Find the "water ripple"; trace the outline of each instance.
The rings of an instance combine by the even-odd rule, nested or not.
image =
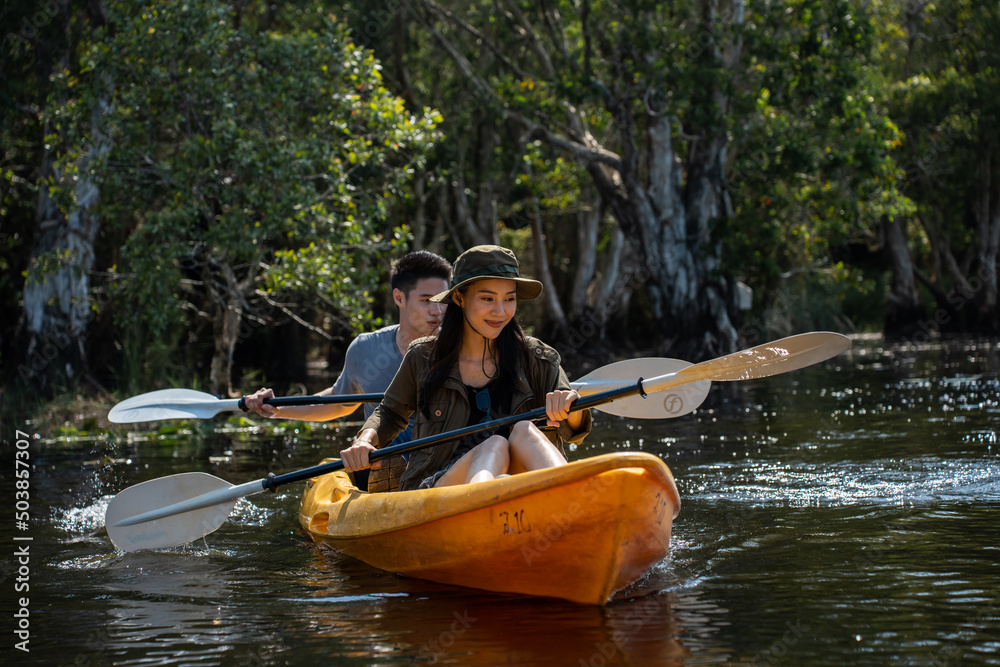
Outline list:
[[[920,504],[945,501],[954,502],[1000,502],[1000,462],[963,459],[944,459],[927,456],[909,460],[885,459],[862,463],[778,463],[751,459],[731,463],[725,462],[691,466],[682,480],[677,480],[684,496],[711,500],[722,499],[769,503],[779,502],[799,506],[824,505],[848,505],[858,503]]]

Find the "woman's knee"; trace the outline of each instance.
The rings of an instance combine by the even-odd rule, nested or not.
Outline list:
[[[531,421],[520,421],[515,423],[511,430],[511,440],[522,441],[526,439],[545,438],[541,430]]]
[[[510,455],[510,444],[507,438],[497,435],[493,435],[478,445],[475,449],[480,451],[481,454],[489,455],[492,458],[509,461]]]
[[[481,443],[478,447],[481,448],[492,451],[506,451],[509,447],[509,443],[506,437],[498,435],[492,435]]]

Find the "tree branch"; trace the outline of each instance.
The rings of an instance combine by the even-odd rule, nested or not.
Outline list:
[[[534,52],[541,62],[545,76],[548,80],[552,80],[556,78],[556,71],[547,52],[543,47],[531,24],[517,5],[510,0],[504,0],[511,14],[527,38],[531,49]]]
[[[502,116],[522,125],[531,137],[543,140],[553,146],[566,151],[576,159],[585,163],[598,162],[618,170],[621,166],[621,159],[617,154],[597,145],[590,147],[557,134],[546,127],[530,119],[520,112],[510,109],[479,76],[477,76],[468,60],[458,51],[457,47],[438,30],[422,17],[418,17],[428,31],[451,57],[463,75],[483,96],[496,104]],[[422,0],[427,4],[433,4],[431,0]]]
[[[507,117],[523,126],[530,138],[543,140],[551,145],[567,152],[576,159],[585,163],[598,163],[606,165],[618,170],[622,169],[622,161],[619,155],[600,146],[589,147],[555,133],[545,126],[531,120],[519,112],[506,109],[505,113]]]
[[[305,321],[298,316],[290,309],[285,305],[270,298],[267,293],[261,290],[257,290],[257,295],[268,304],[279,309],[293,320],[310,331],[319,335],[329,340],[334,340],[334,336],[319,328]]]
[[[422,0],[423,4],[436,14],[443,17],[471,35],[497,57],[500,62],[523,79],[537,78],[522,69],[508,58],[489,38],[473,26],[459,17],[449,10],[439,5],[432,0]],[[440,33],[424,21],[425,27],[438,34],[434,35],[440,39]]]
[[[580,66],[571,55],[567,47],[563,36],[552,18],[552,14],[544,0],[540,4],[540,8],[546,29],[553,43],[560,54],[568,64],[577,74],[581,73]]]

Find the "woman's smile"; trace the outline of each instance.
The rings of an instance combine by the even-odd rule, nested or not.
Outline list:
[[[467,325],[480,335],[494,340],[503,329],[515,316],[517,303],[516,283],[510,279],[494,278],[478,280],[471,285],[459,299],[465,313]]]

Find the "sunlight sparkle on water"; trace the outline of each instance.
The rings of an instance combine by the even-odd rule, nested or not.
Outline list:
[[[53,510],[53,524],[60,530],[73,533],[88,533],[104,528],[105,514],[108,505],[113,496],[108,495],[96,500],[93,504],[83,507],[59,508]]]
[[[862,463],[815,464],[797,463],[782,463],[748,460],[732,463],[716,463],[709,466],[695,466],[689,469],[687,476],[694,483],[686,493],[707,499],[739,499],[770,504],[777,503],[799,506],[822,506],[849,505],[857,503],[921,504],[949,500],[975,500],[995,502],[1000,499],[1000,462],[967,461],[924,456],[906,461],[888,459]]]

